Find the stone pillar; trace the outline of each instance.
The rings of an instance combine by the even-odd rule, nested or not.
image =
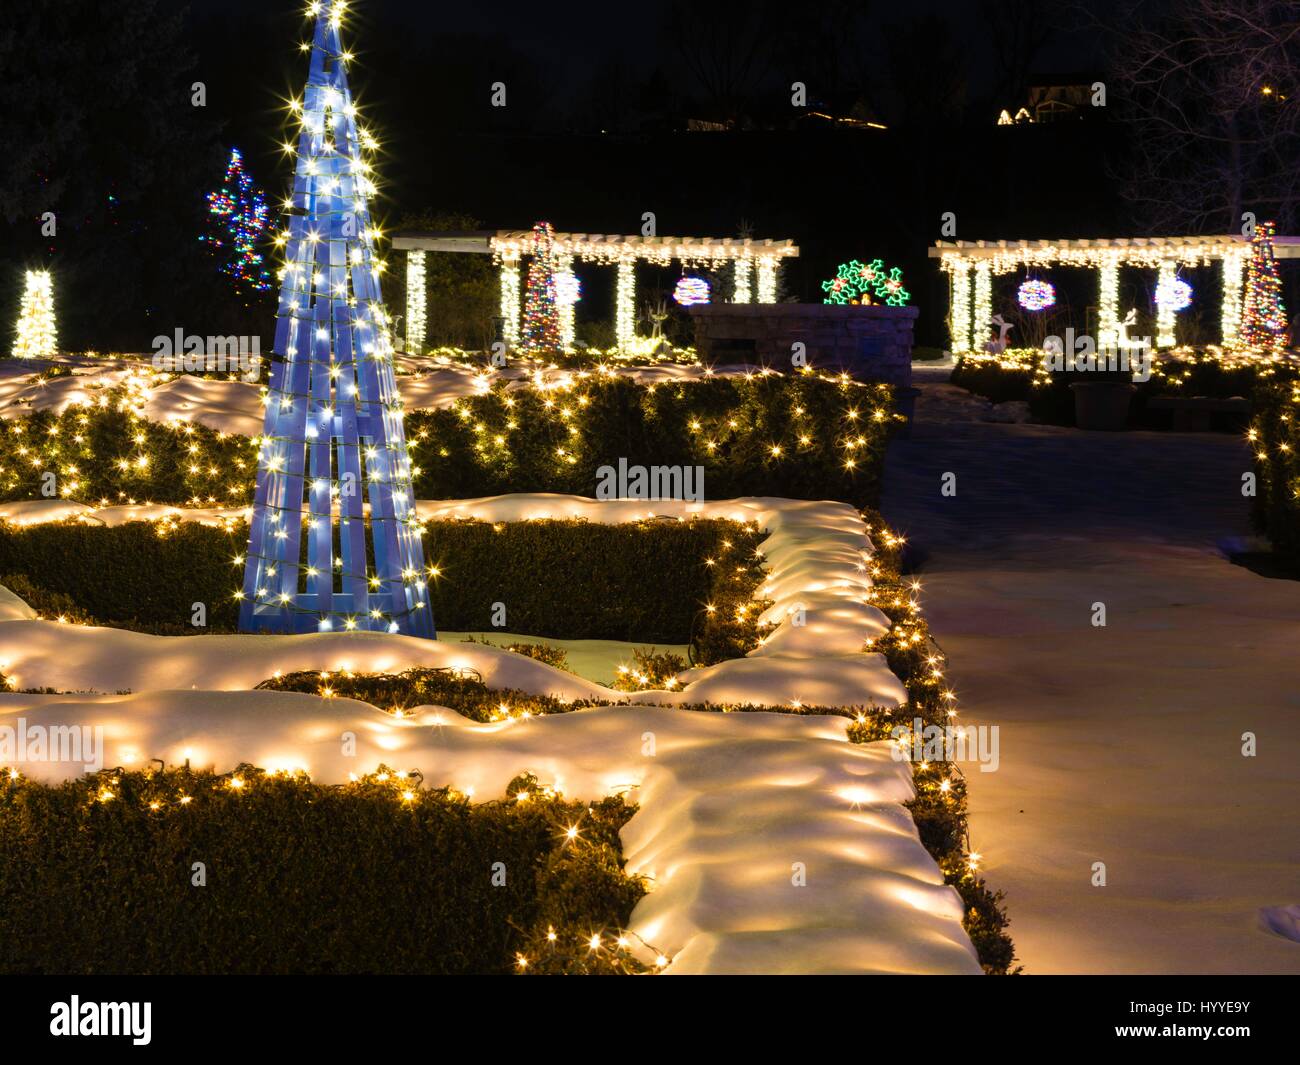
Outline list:
[[[422,250],[407,250],[406,255],[406,300],[405,351],[409,354],[422,355],[426,336],[426,252]]]

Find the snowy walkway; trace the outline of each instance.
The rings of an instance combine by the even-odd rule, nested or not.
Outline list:
[[[968,765],[973,839],[993,887],[1006,890],[1017,951],[1029,973],[1080,972],[1300,973],[1300,945],[1259,930],[1258,908],[1300,903],[1300,834],[1295,821],[1300,785],[1300,583],[1266,579],[1231,564],[1215,550],[1216,540],[1249,533],[1248,507],[1239,490],[1250,459],[1240,439],[1212,434],[1103,433],[969,420],[951,385],[924,382],[913,437],[891,445],[882,510],[919,551],[928,619],[949,660],[966,723],[1001,727],[1001,767],[991,774]],[[1258,757],[1242,757],[1240,736],[1250,730],[1258,736]],[[957,474],[956,497],[939,493],[944,471]],[[1093,862],[1106,865],[1107,887],[1092,887]],[[1106,604],[1106,628],[1090,623],[1096,602]]]

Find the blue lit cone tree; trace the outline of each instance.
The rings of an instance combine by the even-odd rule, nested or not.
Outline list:
[[[286,249],[266,408],[240,613],[240,629],[279,632],[355,629],[435,636],[419,529],[416,519],[401,402],[396,386],[387,316],[384,310],[367,200],[374,190],[362,149],[373,143],[365,130],[359,135],[339,37],[342,5],[327,10],[313,4],[317,19],[304,98],[292,106],[302,125],[287,228],[278,239]]]

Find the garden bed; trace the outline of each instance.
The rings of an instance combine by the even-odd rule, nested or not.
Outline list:
[[[1254,455],[1254,466],[1257,482],[1252,514],[1256,528],[1270,539],[1276,553],[1279,572],[1289,575],[1300,573],[1300,383],[1274,383],[1256,392],[1256,410],[1248,435]]]

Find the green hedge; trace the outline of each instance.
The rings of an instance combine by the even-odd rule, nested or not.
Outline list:
[[[1250,430],[1257,484],[1253,508],[1253,517],[1256,528],[1270,539],[1276,552],[1291,566],[1300,566],[1300,385],[1278,383],[1257,391],[1255,399],[1255,413]]]
[[[504,631],[562,639],[600,638],[655,643],[692,643],[698,661],[711,662],[744,654],[756,644],[755,610],[738,619],[738,607],[753,601],[764,574],[756,550],[763,533],[728,520],[694,519],[602,525],[570,520],[492,524],[451,520],[428,523],[425,541],[426,560],[439,568],[430,596],[438,628],[450,631],[492,631],[493,603],[506,605]],[[235,631],[237,619],[236,591],[244,570],[233,563],[246,545],[246,527],[241,522],[226,529],[191,523],[128,523],[114,528],[67,522],[26,526],[0,525],[0,582],[18,577],[14,590],[45,615],[169,634]],[[207,630],[191,626],[193,603],[207,604]]]
[[[123,974],[307,973],[493,974],[517,971],[516,954],[525,953],[540,971],[625,972],[640,968],[614,941],[645,889],[623,871],[618,831],[635,811],[616,796],[587,806],[548,794],[527,776],[512,783],[506,800],[476,804],[446,790],[427,790],[397,775],[377,774],[345,787],[321,786],[304,777],[266,776],[247,766],[222,777],[175,768],[162,772],[109,771],[53,787],[0,775],[0,973]],[[193,884],[195,862],[205,865],[206,886]],[[493,864],[504,863],[504,885],[493,885]],[[588,947],[592,933],[605,933],[600,951]],[[571,824],[580,828],[571,842],[564,831]]]
[[[647,386],[623,378],[590,373],[566,390],[503,389],[459,401],[453,410],[407,412],[406,425],[415,465],[414,486],[417,498],[439,499],[540,491],[596,496],[598,468],[606,465],[703,466],[704,495],[711,500],[746,495],[841,500],[861,505],[877,502],[884,449],[897,417],[892,413],[890,389],[804,374],[705,379]],[[45,411],[0,426],[0,500],[41,499],[45,473],[56,473],[55,495],[87,503],[153,502],[174,505],[241,505],[251,502],[257,456],[250,439],[220,434],[197,424],[163,425],[135,416],[118,389],[107,407],[70,408],[60,416]]]

